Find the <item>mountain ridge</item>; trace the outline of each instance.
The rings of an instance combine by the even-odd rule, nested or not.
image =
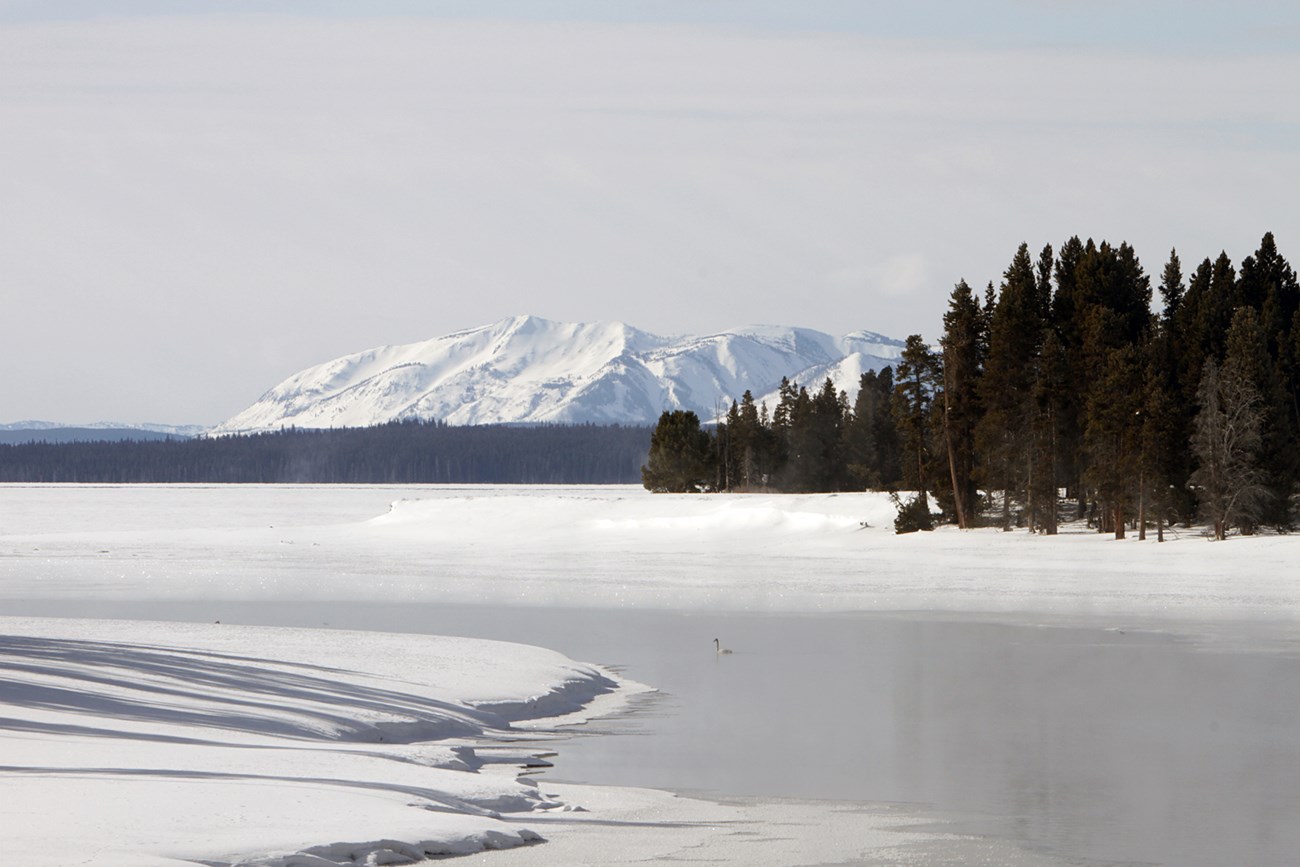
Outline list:
[[[561,323],[526,314],[414,343],[377,347],[336,358],[295,373],[261,395],[251,406],[208,431],[210,435],[253,433],[286,428],[362,427],[403,419],[438,419],[453,424],[547,423],[652,424],[664,410],[689,409],[707,420],[748,389],[758,401],[773,395],[783,376],[804,385],[817,385],[828,376],[852,396],[861,372],[895,364],[904,342],[869,331],[857,331],[838,337],[811,329],[780,326],[746,326],[700,336],[662,337],[621,322]]]

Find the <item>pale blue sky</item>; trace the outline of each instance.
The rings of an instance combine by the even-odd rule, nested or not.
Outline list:
[[[1300,40],[1300,5],[1288,0],[1031,0],[911,0],[899,3],[876,0],[0,0],[0,21],[21,22],[133,16],[224,14],[282,14],[360,18],[383,16],[534,21],[582,21],[641,24],[686,24],[769,29],[860,33],[889,38],[938,39],[995,46],[1033,44],[1169,51],[1257,52],[1261,50],[1293,51]]]
[[[219,422],[298,368],[380,344],[411,342],[520,313],[570,320],[621,320],[658,333],[704,333],[750,321],[936,338],[946,297],[955,280],[996,281],[1022,239],[1036,249],[1075,234],[1132,242],[1153,275],[1175,245],[1188,265],[1224,250],[1238,262],[1272,229],[1285,256],[1300,261],[1300,3],[1050,2],[833,2],[538,0],[313,2],[0,0],[0,287],[7,323],[0,364],[23,375],[0,377],[0,420]]]

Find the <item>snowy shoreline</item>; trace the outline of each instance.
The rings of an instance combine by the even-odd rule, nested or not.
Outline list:
[[[0,788],[5,792],[0,857],[10,864],[111,867],[323,867],[419,863],[454,856],[476,863],[525,865],[638,863],[688,854],[714,864],[754,865],[835,862],[867,852],[884,859],[949,851],[980,852],[1009,865],[1022,855],[1012,844],[944,831],[938,814],[890,805],[763,798],[700,799],[660,790],[552,783],[529,776],[529,769],[543,767],[553,737],[568,727],[621,711],[650,688],[542,649],[504,642],[407,634],[213,624],[0,616],[0,670],[8,674],[0,698]]]
[[[508,770],[539,763],[529,724],[583,721],[598,697],[606,712],[646,688],[598,667],[579,664],[541,648],[472,639],[224,625],[0,617],[0,661],[9,681],[0,695],[0,758],[7,806],[3,849],[6,862],[97,865],[232,864],[286,867],[291,864],[398,863],[541,842],[540,833],[502,818],[572,809]],[[479,772],[496,764],[508,773]]]

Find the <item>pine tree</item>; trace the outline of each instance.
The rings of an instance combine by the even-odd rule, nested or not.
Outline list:
[[[975,478],[975,430],[980,412],[978,394],[985,345],[984,320],[971,288],[963,279],[954,288],[944,320],[944,335],[941,340],[943,380],[943,433],[951,495],[951,510],[959,527],[964,529],[975,525],[978,512],[978,490]],[[938,497],[941,508],[950,509],[944,497]]]
[[[1162,319],[1148,347],[1142,413],[1141,491],[1144,503],[1149,499],[1151,511],[1154,515],[1159,540],[1163,541],[1164,524],[1175,516],[1191,521],[1194,502],[1187,489],[1187,480],[1191,470],[1189,443],[1193,413],[1188,410],[1178,379],[1178,357],[1173,329],[1166,315]],[[1146,524],[1144,513],[1140,518],[1140,538]]]
[[[987,488],[1001,490],[1003,503],[1002,525],[1004,530],[1011,527],[1011,504],[1014,499],[1026,501],[1029,473],[1031,437],[1027,421],[1033,411],[1033,371],[1044,329],[1038,298],[1038,286],[1026,243],[1021,245],[1007,270],[989,325],[988,347],[984,373],[980,381],[979,398],[984,412],[975,430],[981,478]]]
[[[842,447],[847,398],[836,391],[833,381],[828,377],[816,396],[810,397],[799,419],[801,429],[798,434],[801,450],[798,486],[800,490],[817,491],[841,491],[846,483],[845,460]]]
[[[1088,249],[1076,235],[1062,245],[1055,268],[1056,289],[1052,301],[1050,326],[1058,338],[1067,380],[1073,384],[1059,396],[1057,457],[1058,471],[1068,497],[1078,498],[1079,517],[1083,517],[1085,498],[1082,489],[1082,437],[1085,396],[1083,373],[1081,317],[1077,310],[1077,277],[1080,265]]]
[[[1300,356],[1295,352],[1292,328],[1300,311],[1300,289],[1295,272],[1277,250],[1272,233],[1265,233],[1255,254],[1243,260],[1238,278],[1240,296],[1250,302],[1258,302],[1260,334],[1272,367],[1271,376],[1257,382],[1266,404],[1262,461],[1274,499],[1264,521],[1284,528],[1290,527],[1292,518],[1290,502],[1300,480],[1300,450],[1295,447],[1300,430]]]
[[[1051,319],[1053,301],[1052,280],[1054,265],[1053,250],[1051,244],[1046,244],[1040,252],[1036,272],[1036,300],[1038,308],[1038,318],[1045,322]]]
[[[903,461],[902,465],[903,483],[911,489],[922,493],[931,487],[933,476],[932,414],[935,391],[941,376],[939,359],[924,342],[920,335],[908,336],[899,362],[892,404],[893,415],[901,440]]]
[[[1226,351],[1226,338],[1233,315],[1238,305],[1239,296],[1236,284],[1236,272],[1226,252],[1221,252],[1214,262],[1211,270],[1209,290],[1200,314],[1204,317],[1203,328],[1208,341],[1207,354],[1219,362],[1224,358]]]
[[[1168,325],[1173,323],[1178,316],[1186,290],[1184,285],[1180,260],[1175,249],[1171,249],[1170,257],[1162,272],[1159,290],[1163,304],[1163,321]]]
[[[1174,315],[1174,338],[1181,351],[1179,355],[1179,380],[1186,406],[1195,407],[1203,368],[1207,360],[1215,358],[1210,330],[1211,285],[1213,272],[1213,263],[1206,257],[1190,276],[1184,300]]]
[[[1034,404],[1031,451],[1030,513],[1029,520],[1032,528],[1047,535],[1055,535],[1058,530],[1058,480],[1061,474],[1062,444],[1068,441],[1064,420],[1068,397],[1074,390],[1064,348],[1054,329],[1047,327],[1035,369],[1033,398]]]
[[[844,427],[844,450],[846,469],[852,479],[862,488],[875,488],[881,484],[878,467],[875,418],[880,411],[888,411],[888,404],[882,405],[876,385],[877,375],[876,371],[866,371],[860,375],[858,390],[851,413]]]
[[[708,433],[701,428],[698,416],[692,411],[664,411],[651,434],[651,441],[647,464],[641,469],[643,485],[649,490],[659,492],[697,492],[703,490],[714,473],[712,440]]]
[[[1130,508],[1135,499],[1135,483],[1140,473],[1141,437],[1141,412],[1143,405],[1144,385],[1141,361],[1137,348],[1130,343],[1107,351],[1101,377],[1089,394],[1085,440],[1088,461],[1085,478],[1095,492],[1100,507],[1099,526],[1100,531],[1113,531],[1117,539],[1124,538]]]
[[[1157,530],[1163,541],[1163,519],[1176,517],[1188,523],[1194,518],[1194,501],[1186,485],[1191,469],[1191,454],[1187,445],[1190,440],[1195,409],[1195,390],[1198,380],[1185,381],[1184,377],[1199,376],[1199,362],[1194,373],[1189,369],[1186,326],[1189,291],[1184,283],[1181,263],[1176,250],[1172,250],[1162,272],[1159,290],[1163,304],[1150,351],[1146,419],[1149,429],[1147,446],[1150,450],[1153,483],[1162,486],[1153,490],[1153,505],[1157,510]]]
[[[879,486],[891,490],[902,484],[902,467],[903,459],[899,433],[896,426],[891,406],[895,386],[892,366],[886,366],[880,370],[875,382],[878,404],[881,409],[875,416],[874,425],[874,439],[876,450],[875,472],[879,480]]]
[[[813,402],[805,387],[799,387],[786,414],[789,420],[787,430],[788,455],[782,478],[782,489],[789,491],[815,491],[820,470],[820,457],[813,431]]]
[[[1230,369],[1247,381],[1259,397],[1260,435],[1259,467],[1264,472],[1266,495],[1261,501],[1257,516],[1261,521],[1285,528],[1290,526],[1289,501],[1295,483],[1296,435],[1285,396],[1268,351],[1268,341],[1260,323],[1260,316],[1252,306],[1241,306],[1236,310],[1226,340],[1225,370]],[[1241,526],[1244,533],[1254,532],[1255,527],[1249,520],[1242,520]]]
[[[746,389],[736,410],[734,421],[729,418],[729,426],[733,428],[732,447],[735,453],[735,484],[746,490],[752,490],[767,472],[765,456],[764,432],[760,423],[759,413],[751,391]]]

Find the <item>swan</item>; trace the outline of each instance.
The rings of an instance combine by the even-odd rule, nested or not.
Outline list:
[[[721,647],[719,639],[715,638],[714,640],[715,644],[715,652],[718,654],[730,654],[733,652],[729,649]]]

